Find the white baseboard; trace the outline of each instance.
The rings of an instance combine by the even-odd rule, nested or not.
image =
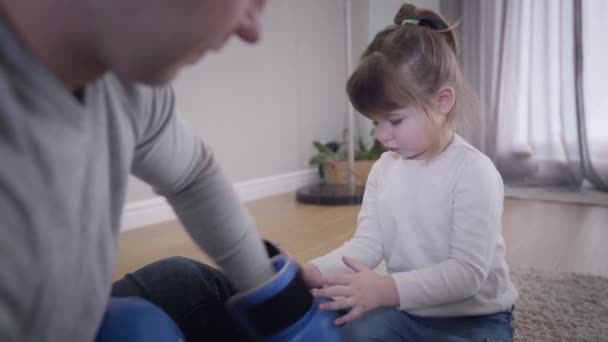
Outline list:
[[[246,202],[278,194],[295,191],[296,189],[300,187],[317,183],[320,181],[317,169],[308,169],[284,174],[261,178],[235,183],[235,188],[242,201]]]
[[[156,197],[144,200],[130,202],[126,204],[123,213],[121,225],[121,231],[126,231],[165,221],[174,219],[175,215],[174,211],[163,197],[158,196]]]
[[[309,169],[289,173],[240,182],[234,184],[237,193],[243,202],[246,202],[274,195],[293,191],[302,186],[318,183],[319,179],[316,169]],[[123,212],[123,216],[121,224],[121,231],[126,231],[169,220],[176,219],[175,214],[172,209],[163,197],[154,197],[154,198],[127,203]]]

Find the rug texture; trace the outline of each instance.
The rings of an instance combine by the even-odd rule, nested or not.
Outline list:
[[[528,270],[517,270],[512,272],[512,279],[520,295],[514,314],[515,341],[519,342],[580,341],[608,341],[608,278],[591,275],[572,273],[556,273]]]

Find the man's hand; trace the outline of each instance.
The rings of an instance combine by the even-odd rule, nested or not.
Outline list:
[[[319,270],[316,266],[310,263],[305,263],[307,264],[302,265],[302,276],[304,281],[309,289],[314,289],[323,287],[324,281],[322,275]]]
[[[319,288],[323,287],[324,283],[322,275],[317,267],[311,263],[306,263],[301,266],[301,275],[305,283],[309,289]],[[280,247],[279,248],[281,253],[286,255],[291,258],[295,260],[294,256],[286,250]]]
[[[343,262],[357,273],[353,274],[348,274],[331,277],[326,278],[324,282],[325,288],[312,290],[314,297],[331,297],[335,300],[323,303],[319,306],[323,310],[331,310],[350,309],[349,313],[335,320],[335,325],[342,325],[356,319],[365,313],[379,307],[388,306],[395,306],[399,304],[399,297],[396,285],[392,277],[378,274],[361,262],[351,258],[343,257]]]

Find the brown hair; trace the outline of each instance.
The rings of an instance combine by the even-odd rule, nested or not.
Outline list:
[[[455,128],[464,89],[463,79],[457,56],[458,50],[454,27],[449,25],[446,20],[433,11],[419,8],[410,4],[403,4],[394,18],[394,23],[378,33],[362,55],[359,65],[350,77],[346,86],[348,95],[355,109],[370,119],[374,115],[390,112],[400,108],[413,106],[425,112],[429,121],[429,130],[433,143],[431,151],[437,152],[441,132]],[[434,96],[443,85],[450,85],[455,89],[456,102],[446,117],[445,124],[440,127],[432,119],[431,112]],[[404,19],[411,22],[403,23]]]

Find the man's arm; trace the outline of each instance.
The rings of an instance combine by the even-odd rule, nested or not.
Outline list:
[[[223,269],[227,276],[239,290],[250,289],[269,279],[274,273],[260,237],[251,218],[238,198],[232,186],[222,173],[216,160],[211,152],[176,114],[173,92],[169,89],[150,89],[149,109],[135,119],[137,142],[132,169],[134,175],[152,185],[157,193],[166,197],[187,230],[198,245]]]

